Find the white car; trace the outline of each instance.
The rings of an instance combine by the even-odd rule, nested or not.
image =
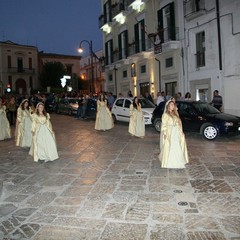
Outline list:
[[[117,98],[114,103],[111,111],[114,122],[118,121],[129,122],[130,117],[129,112],[130,105],[132,104],[133,100],[133,98]],[[149,125],[153,123],[151,123],[152,114],[156,106],[156,105],[147,99],[143,98],[139,98],[139,103],[141,104],[142,110],[144,117],[145,121],[145,125]]]

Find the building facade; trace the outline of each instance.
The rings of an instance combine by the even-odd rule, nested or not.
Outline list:
[[[99,19],[99,26],[103,33],[105,60],[105,74],[107,90],[125,95],[130,89],[134,95],[144,95],[147,91],[156,97],[157,92],[164,91],[173,96],[178,92],[185,93],[190,92],[193,99],[210,102],[212,98],[212,93],[216,88],[224,98],[224,111],[240,115],[240,106],[237,98],[240,85],[240,61],[238,57],[240,50],[240,36],[239,31],[240,21],[239,12],[240,4],[238,0],[225,1],[221,0],[108,0],[102,0],[102,13]]]
[[[8,85],[12,91],[21,94],[29,94],[32,89],[39,87],[38,80],[38,50],[36,47],[17,44],[10,41],[6,41],[4,42],[0,42],[0,95],[2,95],[6,92]]]
[[[71,87],[73,91],[74,90],[78,90],[79,84],[78,82],[80,70],[80,63],[81,57],[79,56],[75,56],[59,54],[49,53],[39,52],[38,56],[39,58],[39,71],[40,73],[45,62],[60,62],[64,65],[66,69],[67,75],[71,77],[69,80],[69,87]]]
[[[94,55],[89,55],[81,58],[80,65],[80,77],[82,81],[86,82],[87,88],[87,92],[99,93],[100,92],[105,91],[106,87],[105,86],[104,76],[103,57],[103,50],[100,50],[93,54]]]

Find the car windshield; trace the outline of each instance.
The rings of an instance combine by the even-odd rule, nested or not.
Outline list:
[[[150,100],[142,98],[140,98],[139,100],[138,98],[140,105],[141,103],[141,107],[144,108],[155,108],[156,107]]]
[[[199,103],[194,105],[198,112],[204,114],[212,114],[221,113],[218,110],[207,103]]]

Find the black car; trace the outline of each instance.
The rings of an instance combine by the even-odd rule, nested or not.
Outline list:
[[[215,139],[219,135],[236,135],[240,134],[240,117],[220,112],[215,108],[209,104],[204,102],[196,101],[177,101],[176,103],[178,108],[178,112],[180,117],[182,121],[183,129],[185,131],[198,132],[203,135],[206,139],[211,140]],[[152,123],[157,131],[160,132],[161,128],[161,117],[164,111],[165,106],[165,102],[161,102],[155,109],[153,112]]]

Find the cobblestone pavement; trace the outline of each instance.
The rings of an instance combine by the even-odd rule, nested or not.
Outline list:
[[[104,132],[98,132],[94,130],[94,122],[89,120],[83,121],[67,116],[52,114],[52,122],[56,135],[60,159],[53,162],[44,163],[40,162],[36,163],[28,154],[28,150],[15,147],[13,139],[0,142],[0,188],[1,192],[0,201],[0,239],[69,240],[158,240],[191,240],[206,239],[221,240],[228,239],[235,240],[240,239],[240,137],[229,138],[219,138],[214,142],[207,141],[197,134],[187,134],[186,138],[191,162],[185,170],[175,170],[161,169],[158,159],[159,149],[159,134],[151,127],[147,127],[145,139],[131,137],[128,133],[128,125],[121,123],[116,125],[114,129]]]

